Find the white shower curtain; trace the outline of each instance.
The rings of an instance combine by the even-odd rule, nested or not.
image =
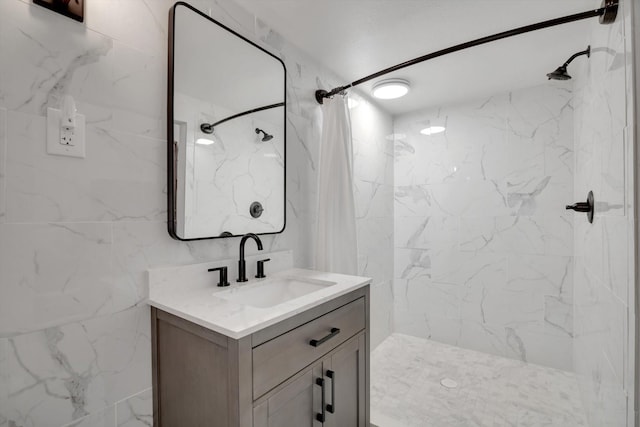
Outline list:
[[[325,99],[322,106],[323,120],[319,166],[318,202],[316,235],[315,268],[319,270],[347,274],[357,274],[357,249],[353,177],[353,160],[351,127],[346,97],[338,95],[330,99]]]

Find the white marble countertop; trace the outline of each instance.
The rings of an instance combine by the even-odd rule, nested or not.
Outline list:
[[[149,270],[149,298],[147,304],[232,338],[239,339],[316,306],[369,284],[370,278],[300,269],[289,269],[272,274],[265,279],[253,279],[241,285],[235,282],[232,275],[228,276],[232,286],[226,287],[217,287],[213,278],[218,276],[207,272],[215,264],[208,263],[196,265]],[[286,302],[267,308],[260,308],[239,304],[215,296],[217,293],[258,283],[265,280],[272,280],[279,277],[300,277],[308,279],[335,282],[336,284]]]

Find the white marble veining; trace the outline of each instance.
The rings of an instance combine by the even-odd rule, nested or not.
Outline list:
[[[590,60],[577,63],[574,72],[576,94],[575,113],[576,154],[574,199],[582,200],[590,189],[594,192],[596,203],[594,224],[588,224],[580,215],[574,218],[576,252],[574,266],[574,365],[588,419],[589,425],[634,426],[634,383],[636,375],[634,361],[635,282],[634,241],[636,223],[634,223],[635,195],[634,169],[638,167],[634,162],[634,136],[630,129],[637,125],[637,112],[633,106],[633,84],[631,80],[633,60],[631,53],[635,40],[631,26],[631,1],[621,0],[617,21],[608,26],[592,23],[586,41],[593,48]]]
[[[179,146],[177,153],[179,164],[178,173],[177,232],[183,238],[195,238],[205,236],[217,236],[226,231],[239,236],[250,231],[256,233],[271,233],[281,231],[284,225],[285,194],[284,189],[285,172],[284,167],[284,112],[282,107],[237,118],[217,128],[214,135],[204,135],[198,127],[203,123],[212,123],[235,114],[211,102],[182,93],[176,92],[174,96],[174,117],[176,136]],[[259,218],[252,218],[248,207],[255,201],[260,201],[265,210]],[[255,132],[256,128],[264,129],[274,137],[271,141],[263,142]],[[203,137],[211,138],[216,143],[209,145],[196,144],[196,140]]]
[[[372,347],[389,333],[393,326],[408,333],[438,339],[517,358],[576,367],[592,425],[624,425],[633,380],[631,348],[625,341],[633,308],[632,269],[633,204],[631,120],[624,116],[630,113],[631,48],[629,2],[622,0],[621,19],[612,26],[593,25],[591,59],[574,63],[575,101],[565,106],[558,95],[548,109],[565,117],[575,108],[575,158],[564,128],[554,137],[556,118],[545,122],[547,91],[514,93],[508,108],[498,96],[460,112],[451,112],[452,136],[475,135],[463,145],[433,137],[430,144],[415,144],[405,138],[383,139],[394,132],[390,118],[366,100],[353,110],[354,164],[359,234],[359,274],[372,277]],[[0,291],[0,426],[148,425],[150,377],[149,345],[144,324],[147,270],[163,264],[188,264],[235,257],[238,239],[181,243],[167,237],[165,219],[165,123],[167,15],[170,0],[92,0],[87,3],[87,21],[82,25],[22,0],[1,0],[0,7]],[[294,249],[294,265],[310,266],[317,174],[319,118],[312,90],[344,83],[305,56],[256,17],[229,1],[195,0],[191,3],[282,57],[287,65],[287,230],[281,235],[263,237],[266,250]],[[44,157],[44,109],[70,92],[88,119],[88,158],[82,162]],[[584,196],[589,189],[596,191],[600,216],[592,228],[577,218],[547,211]],[[483,322],[483,318],[508,319],[509,311],[499,307],[499,293],[512,296],[520,308],[527,308],[527,295],[536,302],[531,313],[524,311],[508,325]],[[113,341],[92,351],[99,329],[113,331]],[[474,218],[473,204],[486,201],[486,220]],[[429,163],[393,163],[394,154],[401,160],[415,154]],[[387,242],[396,242],[399,276],[393,274],[394,249]],[[124,360],[110,348],[140,353]],[[418,298],[426,298],[435,316],[427,316]],[[572,298],[576,302],[575,320],[566,315]],[[569,362],[572,332],[575,338],[575,362]],[[575,172],[575,190],[562,183]],[[574,226],[578,261],[572,263]],[[474,197],[458,201],[450,196],[468,193]],[[572,290],[573,269],[580,289]],[[394,228],[394,195],[398,227]],[[85,378],[88,389],[75,385]],[[481,269],[489,260],[495,268]],[[65,338],[48,342],[62,332]]]
[[[351,90],[349,98],[358,103],[350,108],[354,156],[354,194],[355,198],[358,256],[358,275],[372,277],[371,292],[371,348],[375,348],[393,329],[393,306],[392,289],[394,266],[394,178],[393,139],[388,137],[393,133],[392,117],[383,112],[370,101]]]
[[[66,424],[62,427],[97,427],[95,426],[104,427],[110,427],[115,425],[116,415],[114,405],[101,411],[93,413],[68,424]]]
[[[266,279],[256,279],[248,272],[249,281],[244,284],[234,283],[233,278],[236,272],[232,267],[229,274],[230,286],[222,288],[215,286],[217,274],[208,273],[207,269],[225,265],[234,265],[235,259],[193,265],[153,269],[149,271],[149,296],[148,301],[150,305],[232,338],[238,339],[335,298],[367,285],[371,282],[370,278],[291,268],[279,271],[278,266],[265,266],[269,271],[272,267],[276,273],[268,274]],[[288,280],[289,278],[318,283],[334,283],[293,299],[288,299],[286,293],[279,296],[282,303],[264,307],[244,304],[236,299],[225,298],[229,292],[237,292],[248,286],[253,290],[279,280]],[[253,263],[263,255],[247,257],[247,264]],[[280,254],[269,254],[269,258],[275,259]]]
[[[45,133],[46,117],[10,111],[8,115],[7,173],[8,177],[6,188],[7,222],[65,222],[116,221],[143,221],[164,220],[166,216],[166,200],[164,194],[166,167],[164,159],[166,148],[164,141],[123,133],[115,130],[105,130],[89,125],[87,129],[87,158],[82,160],[67,158],[54,158],[41,149],[42,137]]]
[[[111,249],[112,239],[110,225],[103,223],[13,224],[5,223],[0,228],[0,278],[3,284],[0,301],[0,336],[6,336],[39,328],[45,328],[72,321],[83,320],[101,312],[125,309],[133,305],[123,305],[118,296],[120,290],[112,287]]]
[[[46,426],[149,425],[150,401],[141,395],[151,387],[148,336],[141,333],[139,342],[127,335],[140,328],[137,312],[147,320],[147,271],[156,266],[200,263],[237,256],[238,239],[179,242],[168,237],[166,219],[166,74],[168,11],[174,0],[93,0],[86,2],[85,23],[79,23],[24,0],[0,0],[0,284],[0,426]],[[266,251],[293,250],[293,266],[311,267],[314,219],[321,117],[313,93],[319,87],[335,87],[344,80],[314,61],[231,0],[191,0],[191,4],[280,57],[287,66],[287,171],[286,230],[281,234],[261,237]],[[393,143],[384,137],[392,132],[392,118],[364,97],[352,116],[364,118],[364,125],[354,125],[354,167],[358,189],[358,224],[375,233],[365,237],[359,253],[360,275],[372,277],[372,303],[379,307],[380,316],[372,316],[372,330],[378,342],[390,332],[390,288],[393,275],[393,247],[388,244],[393,234]],[[87,156],[84,160],[45,155],[45,111],[67,93],[75,98],[79,112],[87,116]],[[112,330],[121,356],[142,355],[114,361],[106,370],[88,361],[91,357],[101,362],[117,357],[104,348],[90,350],[94,336],[88,330],[99,324]],[[55,353],[47,344],[47,336],[60,329],[65,336]],[[72,388],[80,374],[89,386]],[[34,378],[20,366],[29,355],[25,367],[38,378]],[[14,353],[9,340],[16,342],[18,353]]]
[[[573,97],[571,84],[555,82],[499,94],[483,99],[404,115],[394,120],[395,146],[394,307],[395,331],[568,370],[572,369],[573,314],[572,310],[573,290],[572,259],[573,251],[573,217],[564,211],[565,201],[573,199]],[[428,136],[418,132],[429,125],[446,126],[446,132]]]
[[[577,381],[572,373],[451,346],[433,341],[394,333],[371,353],[371,420],[377,427],[461,427],[532,426],[576,427],[588,425],[582,405]],[[446,388],[440,383],[445,377],[457,382],[457,388]]]
[[[11,376],[9,381],[2,381],[0,420],[5,419],[9,426],[14,425],[28,427],[73,425],[77,422],[87,426],[98,425],[97,419],[109,415],[109,407],[138,392],[140,384],[150,384],[151,376],[149,361],[151,354],[150,331],[150,316],[148,307],[142,306],[110,316],[105,316],[8,338],[1,338],[0,348],[4,347],[4,357],[0,359],[0,373]]]
[[[116,423],[116,427],[153,427],[152,389],[148,389],[116,404],[116,410],[117,416]]]

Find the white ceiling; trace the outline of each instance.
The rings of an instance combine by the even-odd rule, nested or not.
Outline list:
[[[597,8],[600,0],[274,0],[235,0],[243,7],[256,15],[288,40],[343,78],[347,83],[394,65],[437,50],[484,36],[549,19]],[[393,77],[404,78],[411,82],[412,89],[409,95],[397,100],[376,102],[394,116],[419,109],[483,97],[491,94],[544,83],[548,72],[552,71],[574,53],[586,49],[588,26],[598,22],[596,17],[591,19],[522,35],[455,53],[404,69],[376,80]],[[365,93],[369,93],[374,81],[359,86]]]

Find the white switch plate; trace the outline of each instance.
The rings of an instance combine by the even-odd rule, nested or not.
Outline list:
[[[85,129],[85,116],[80,114],[76,114],[76,127],[71,131],[65,131],[61,125],[61,119],[62,115],[61,110],[52,108],[47,108],[47,153],[53,155],[68,156],[82,158],[86,158]]]

